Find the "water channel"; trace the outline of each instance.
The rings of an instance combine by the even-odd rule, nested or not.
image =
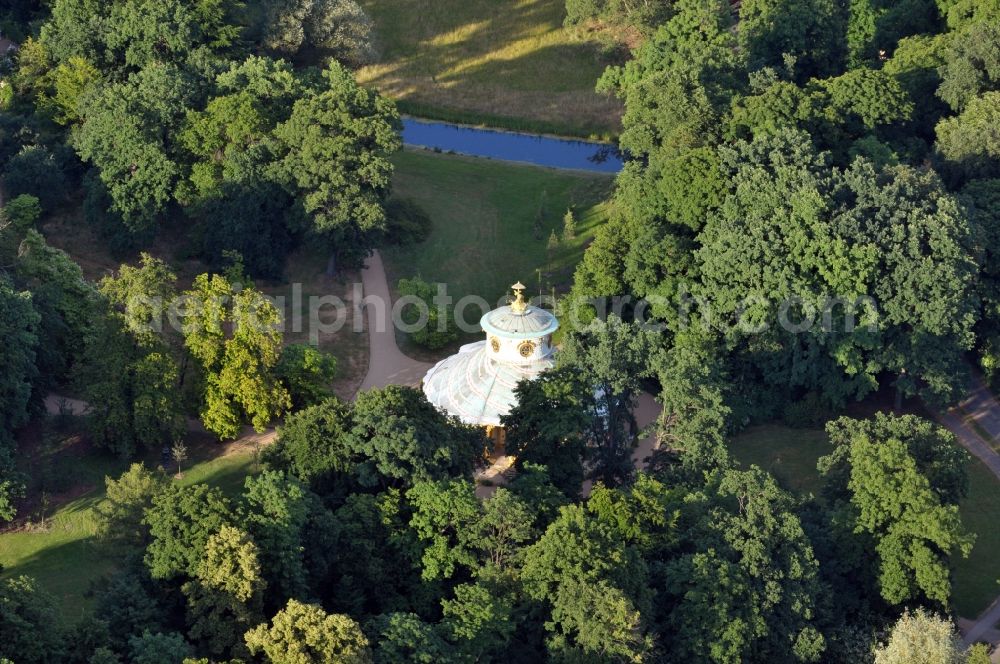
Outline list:
[[[553,168],[583,170],[610,173],[619,173],[623,165],[621,154],[612,144],[467,126],[407,117],[403,117],[403,144],[466,155],[533,164]]]

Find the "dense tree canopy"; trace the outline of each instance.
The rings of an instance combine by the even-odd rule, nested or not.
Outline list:
[[[699,540],[695,552],[671,562],[664,574],[668,593],[675,605],[668,619],[678,635],[671,646],[678,657],[692,661],[723,662],[747,657],[749,653],[771,653],[771,657],[793,657],[795,661],[820,661],[825,644],[817,622],[816,604],[822,592],[818,577],[818,567],[810,544],[797,517],[788,510],[791,498],[758,468],[747,472],[727,471],[711,479],[700,509],[702,523],[687,535]]]
[[[374,56],[372,41],[372,24],[362,8],[353,0],[266,0],[249,9],[253,17],[252,28],[261,44],[268,49],[292,55],[308,49],[322,50],[341,61],[356,66],[370,62]]]
[[[55,600],[39,588],[34,580],[28,577],[21,576],[0,580],[0,626],[5,637],[0,644],[0,657],[8,661],[17,661],[29,664],[40,664],[64,656],[66,652],[61,633],[57,626]]]
[[[637,441],[638,428],[633,415],[641,381],[649,372],[646,362],[654,347],[653,335],[637,324],[628,324],[613,315],[605,322],[596,319],[589,328],[570,335],[559,356],[559,364],[572,367],[581,372],[582,383],[595,391],[594,403],[589,408],[585,398],[576,408],[583,408],[582,417],[586,418],[585,435],[594,452],[593,477],[611,485],[630,480],[633,470],[632,451]]]
[[[567,0],[566,24],[576,36],[603,40],[610,66],[597,86],[625,103],[619,142],[625,158],[601,227],[569,211],[563,237],[586,247],[561,313],[557,367],[514,388],[518,403],[502,421],[514,468],[491,480],[474,477],[492,451],[483,432],[441,412],[417,389],[390,385],[342,402],[329,394],[337,365],[331,353],[286,338],[277,301],[293,250],[308,247],[331,257],[328,271],[358,267],[376,246],[424,241],[441,230],[415,201],[435,192],[391,191],[394,154],[401,148],[399,111],[350,71],[376,57],[372,23],[355,0],[15,0],[0,7],[0,28],[21,43],[14,57],[0,57],[0,338],[0,520],[31,519],[31,529],[61,528],[52,508],[92,526],[96,544],[29,559],[40,573],[80,550],[107,563],[107,573],[91,585],[93,613],[76,622],[19,569],[0,571],[0,660],[31,663],[408,662],[779,662],[984,664],[982,649],[961,652],[950,620],[954,564],[974,544],[957,508],[968,492],[967,456],[947,431],[915,415],[837,418],[851,402],[870,399],[853,413],[918,396],[931,413],[961,398],[974,358],[994,381],[1000,364],[1000,10],[980,0]],[[735,432],[780,418],[832,443],[817,469],[821,490],[793,494],[812,477],[778,478],[729,454]],[[452,61],[455,34],[442,32],[420,46],[477,75],[587,51],[582,44],[478,62]],[[99,502],[62,488],[60,463],[86,447],[80,470],[118,463]],[[213,453],[210,438],[237,439],[247,425],[277,434],[224,448],[246,456],[185,469]],[[40,416],[54,390],[86,401],[86,419]],[[442,349],[456,339],[448,309],[412,338]],[[642,392],[656,395],[663,413],[643,432],[634,416]],[[476,39],[510,18],[533,20],[540,8],[518,6],[516,15],[468,23]],[[771,426],[753,432],[768,450],[798,436]],[[428,303],[434,285],[409,278],[397,290]],[[70,255],[92,244],[126,262],[112,270],[103,252],[77,264]],[[659,444],[640,468],[632,456],[646,434]],[[152,468],[173,453],[178,475]],[[434,79],[443,99],[462,87]]]
[[[365,235],[382,231],[386,221],[382,201],[388,190],[392,167],[387,157],[401,146],[398,115],[393,104],[376,93],[358,86],[351,73],[338,65],[333,64],[321,74],[324,82],[316,93],[295,102],[289,119],[274,129],[280,157],[274,168],[279,181],[302,198],[303,207],[312,220],[312,229],[322,235],[328,235],[341,255],[348,257],[366,254]]]
[[[341,475],[349,475],[353,470],[355,457],[347,437],[351,427],[351,407],[333,398],[294,413],[287,418],[279,431],[277,442],[265,450],[264,458],[270,466],[288,472],[320,492],[325,493],[337,482]]]
[[[455,418],[447,416],[428,402],[421,392],[409,387],[392,386],[359,394],[353,410],[353,425],[350,435],[352,448],[362,455],[363,459],[358,468],[359,481],[365,485],[408,486],[417,481],[439,479],[451,476],[468,476],[485,448],[485,441],[481,430],[461,423]]]
[[[27,421],[29,401],[31,396],[33,382],[37,376],[35,358],[38,341],[37,328],[41,319],[32,306],[30,293],[15,291],[9,281],[0,277],[0,326],[5,343],[5,351],[1,360],[0,373],[3,382],[0,391],[0,430],[10,432]]]
[[[827,425],[832,441],[837,447],[833,454],[819,461],[821,469],[828,478],[831,491],[857,532],[871,535],[880,564],[879,583],[882,596],[890,603],[900,604],[914,598],[925,597],[945,606],[950,595],[950,557],[958,555],[967,556],[975,539],[962,528],[957,504],[967,491],[964,465],[968,455],[955,446],[953,436],[912,416],[892,417],[879,414],[874,420],[860,421],[843,418]]]
[[[244,655],[243,633],[261,620],[265,583],[261,576],[259,548],[246,534],[231,526],[224,526],[209,538],[195,578],[181,586],[186,599],[186,621],[189,626],[188,636],[205,651],[215,656]]]
[[[153,498],[151,507],[145,512],[144,523],[149,529],[151,540],[145,555],[145,562],[153,578],[169,579],[182,575],[195,576],[209,538],[223,526],[233,523],[233,513],[229,502],[219,491],[202,484],[187,488],[172,484],[168,489]]]
[[[163,262],[145,255],[139,268],[124,266],[118,275],[104,278],[100,287],[102,297],[100,314],[89,332],[77,378],[89,403],[94,404],[94,414],[90,421],[92,434],[98,442],[126,459],[140,450],[153,449],[172,442],[180,433],[179,367],[167,344],[155,331],[158,299],[170,294],[176,278]]]
[[[356,66],[372,59],[370,20],[353,0],[276,0],[248,5],[228,0],[118,0],[104,4],[82,0],[58,0],[38,40],[28,43],[18,74],[18,90],[34,99],[40,116],[70,128],[67,138],[96,177],[88,178],[94,202],[89,214],[121,246],[143,244],[182,212],[199,222],[204,256],[217,267],[225,250],[243,252],[247,266],[255,275],[280,276],[286,252],[308,233],[318,233],[351,264],[367,254],[386,226],[382,205],[388,192],[389,154],[399,148],[398,119],[393,103],[359,86],[340,63]],[[5,169],[8,191],[37,194],[47,208],[62,202],[68,185],[62,165],[48,146],[29,141]],[[325,69],[301,68],[250,51],[256,44],[275,54],[319,53]]]
[[[516,387],[517,404],[501,421],[504,426],[506,451],[515,457],[518,468],[522,470],[532,464],[545,466],[547,475],[551,482],[569,497],[578,495],[584,476],[584,463],[588,441],[584,433],[596,407],[585,379],[577,369],[567,368],[548,371],[534,381],[523,381]]]

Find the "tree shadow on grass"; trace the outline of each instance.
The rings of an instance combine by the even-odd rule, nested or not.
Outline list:
[[[398,2],[368,3],[382,39],[388,46],[380,63],[360,71],[360,78],[396,98],[420,105],[505,118],[521,118],[571,127],[573,132],[606,133],[617,128],[622,105],[612,98],[603,99],[592,90],[601,71],[609,62],[595,42],[571,41],[562,31],[562,3],[538,0],[534,2],[438,2],[417,8]],[[413,16],[403,26],[401,16]]]
[[[93,610],[92,584],[115,569],[118,563],[111,553],[98,544],[94,538],[89,537],[46,546],[41,539],[38,550],[18,560],[17,564],[6,567],[0,575],[0,580],[17,577],[23,575],[34,578],[40,588],[52,596],[56,606],[58,617],[64,626],[70,626]],[[31,537],[45,538],[44,532]]]

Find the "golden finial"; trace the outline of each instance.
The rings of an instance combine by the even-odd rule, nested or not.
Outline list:
[[[524,291],[526,287],[519,281],[511,286],[511,287],[515,294],[514,300],[510,303],[511,310],[516,313],[523,313],[527,308],[527,303],[524,298]]]

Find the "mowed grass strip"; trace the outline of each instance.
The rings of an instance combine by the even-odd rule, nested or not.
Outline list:
[[[598,45],[563,29],[564,0],[362,0],[362,4],[375,23],[380,62],[361,69],[357,79],[402,102],[405,111],[432,117],[518,129],[607,138],[619,131],[622,106],[616,99],[595,93],[594,86],[607,64]]]
[[[418,276],[428,281],[448,284],[448,294],[457,300],[468,295],[483,297],[493,308],[509,291],[509,286],[518,279],[528,286],[528,295],[538,295],[540,269],[543,291],[550,295],[552,285],[562,294],[571,282],[574,269],[597,230],[607,220],[610,203],[604,202],[613,183],[612,176],[555,170],[470,157],[438,154],[429,151],[408,149],[394,156],[396,171],[393,183],[394,195],[417,202],[433,220],[431,236],[420,244],[403,247],[389,247],[381,250],[392,289],[400,278]],[[576,220],[575,238],[563,239],[563,220],[567,209],[573,209]],[[553,230],[559,239],[558,247],[549,252],[547,244]]]
[[[972,458],[967,467],[969,478],[969,494],[959,507],[964,528],[978,536],[969,558],[956,560],[953,578],[952,603],[958,614],[967,618],[974,618],[987,608],[1000,593],[999,573],[996,564],[996,553],[1000,547],[1000,482],[978,459]],[[781,425],[765,425],[748,428],[730,442],[730,451],[744,467],[756,465],[772,473],[783,487],[797,494],[818,493],[823,481],[816,468],[817,460],[830,452],[831,447],[824,431],[816,429],[794,429]]]

